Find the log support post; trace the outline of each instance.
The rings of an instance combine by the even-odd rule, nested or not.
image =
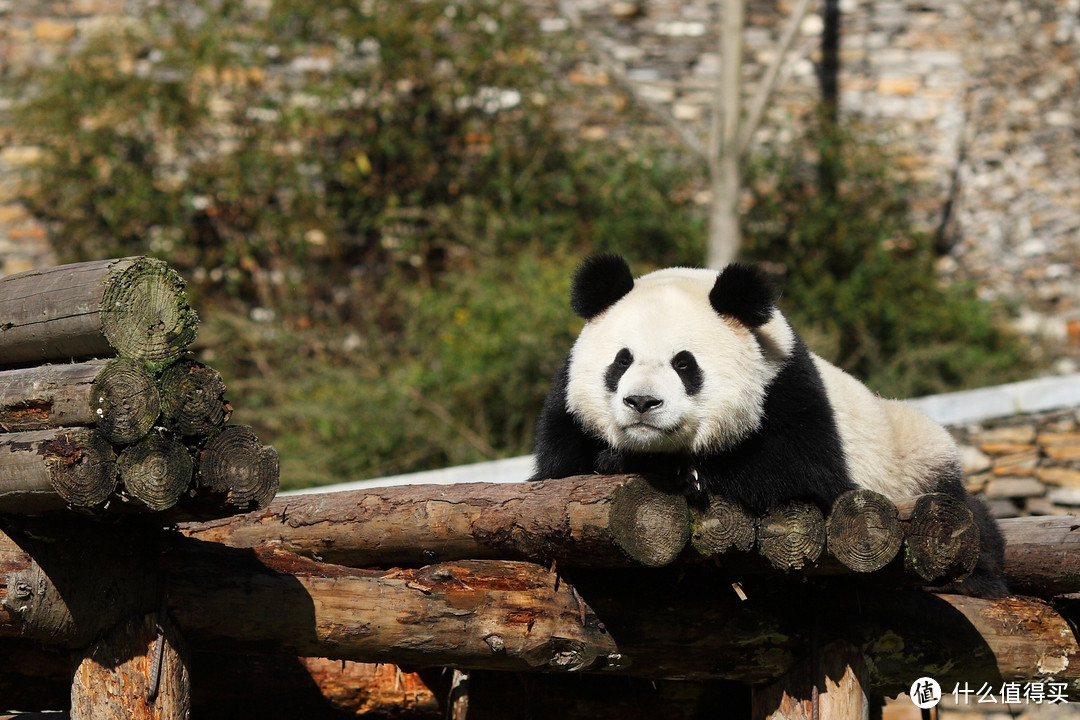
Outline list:
[[[70,720],[187,720],[190,710],[190,661],[186,647],[176,629],[164,614],[159,612],[131,618],[123,622],[86,650],[75,671],[72,684]]]
[[[757,720],[869,720],[868,676],[865,661],[861,652],[846,642],[837,642],[825,646],[793,668],[773,684],[754,692],[752,717]]]

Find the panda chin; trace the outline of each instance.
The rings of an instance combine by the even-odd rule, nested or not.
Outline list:
[[[620,427],[618,441],[614,445],[624,450],[635,452],[662,453],[676,453],[686,451],[689,445],[680,427],[665,428],[643,422],[639,422]]]

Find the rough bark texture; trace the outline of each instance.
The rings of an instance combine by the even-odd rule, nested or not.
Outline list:
[[[1005,576],[1010,589],[1015,593],[1049,597],[1060,594],[1080,592],[1080,518],[1073,516],[1048,516],[1005,519],[998,521],[1005,540]]]
[[[59,364],[0,371],[0,431],[7,432],[39,430],[70,426],[93,426],[110,442],[121,444],[133,442],[148,433],[159,414],[159,398],[156,386],[141,364],[125,359],[94,360],[76,364]]]
[[[933,585],[962,580],[972,572],[978,559],[980,534],[971,512],[962,501],[944,494],[934,493],[916,497],[897,504],[900,519],[904,522],[904,562],[907,570],[916,574]]]
[[[144,258],[128,258],[74,264],[15,274],[0,281],[0,366],[26,364],[116,355],[163,364],[175,359],[196,336],[197,316],[187,303],[181,278],[163,262]]]
[[[732,551],[748,552],[753,549],[756,537],[756,518],[744,507],[739,503],[715,496],[703,511],[692,510],[692,528],[691,545],[701,554],[706,556],[723,554]]]
[[[868,720],[870,705],[868,695],[868,675],[865,662],[860,652],[845,641],[831,644],[813,653],[772,684],[754,691],[752,717],[756,720],[815,720],[820,717],[829,720]]]
[[[775,569],[786,570],[800,569],[817,561],[825,548],[825,526],[823,514],[817,506],[807,502],[794,502],[770,510],[760,520],[758,526],[758,550]]]
[[[279,461],[276,449],[261,442],[249,426],[227,426],[210,439],[200,454],[197,482],[199,489],[216,498],[220,499],[228,506],[241,510],[253,510],[267,507],[276,494],[279,484]]]
[[[170,620],[150,614],[125,621],[91,646],[84,654],[75,670],[71,688],[70,720],[188,720],[191,698],[190,661],[186,647]]]
[[[664,493],[636,476],[584,476],[522,484],[477,483],[433,486],[405,486],[363,491],[279,497],[264,511],[211,522],[183,526],[183,532],[200,539],[246,548],[265,543],[305,556],[354,567],[413,565],[456,559],[530,559],[567,566],[618,566],[661,564],[674,558],[682,550],[689,529],[688,512],[682,498]],[[634,537],[639,517],[650,519],[650,534]]]
[[[116,485],[116,464],[112,447],[93,430],[77,427],[50,430],[0,434],[0,511],[31,514],[72,507],[93,508],[100,506],[109,498]]]
[[[206,365],[193,361],[180,361],[166,369],[159,379],[162,403],[162,413],[165,426],[184,437],[194,437],[207,435],[227,421],[233,409],[224,398],[226,387],[219,373]]]
[[[899,521],[897,508],[888,498],[871,490],[857,489],[848,492],[838,498],[833,504],[826,523],[826,543],[829,553],[844,566],[855,572],[872,572],[888,565],[898,553],[903,541],[903,527]]]
[[[570,671],[603,665],[617,649],[595,615],[569,585],[538,565],[509,561],[467,561],[434,565],[415,570],[367,571],[322,564],[280,551],[230,549],[186,539],[164,556],[171,614],[190,642],[202,649],[271,652],[372,662],[392,662],[413,667],[452,666],[538,671]]]
[[[187,448],[175,439],[157,435],[151,435],[140,442],[125,449],[119,456],[117,461],[125,497],[152,511],[162,511],[174,506],[191,485],[194,465]]]

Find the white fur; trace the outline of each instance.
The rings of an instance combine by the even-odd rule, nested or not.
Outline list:
[[[763,346],[753,340],[750,329],[716,314],[707,298],[718,274],[714,271],[672,267],[640,277],[631,291],[611,307],[585,325],[572,350],[567,395],[567,408],[614,448],[652,452],[701,452],[732,447],[760,426],[766,388],[794,341],[790,328],[778,312],[759,332],[770,339]],[[705,373],[701,392],[689,397],[671,362],[674,355],[683,350],[691,352]],[[604,386],[604,374],[621,348],[629,348],[635,361],[620,380],[616,393],[609,393]],[[664,404],[643,418],[623,402],[628,395],[649,395],[662,399]]]
[[[718,316],[707,299],[718,274],[713,270],[670,268],[642,276],[627,295],[584,326],[571,352],[566,408],[614,448],[650,452],[707,452],[733,447],[761,426],[765,390],[794,346],[795,334],[779,311],[753,334],[736,321]],[[855,484],[897,499],[931,491],[935,475],[959,462],[955,446],[946,430],[905,403],[880,398],[845,372],[812,354],[832,406],[850,477]],[[692,352],[704,373],[703,385],[699,393],[689,397],[670,360],[682,349]],[[615,394],[604,387],[604,373],[623,347],[630,349],[635,361],[620,380]],[[628,395],[652,395],[664,403],[645,418],[623,402]]]

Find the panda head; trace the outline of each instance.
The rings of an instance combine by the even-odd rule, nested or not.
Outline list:
[[[579,268],[572,283],[571,306],[586,322],[571,352],[567,385],[567,409],[589,431],[620,451],[656,453],[696,453],[722,450],[735,445],[761,425],[766,390],[792,349],[794,334],[776,308],[772,286],[755,266],[734,264],[720,272],[685,268],[662,269],[635,280],[623,258],[604,254],[586,259]]]

